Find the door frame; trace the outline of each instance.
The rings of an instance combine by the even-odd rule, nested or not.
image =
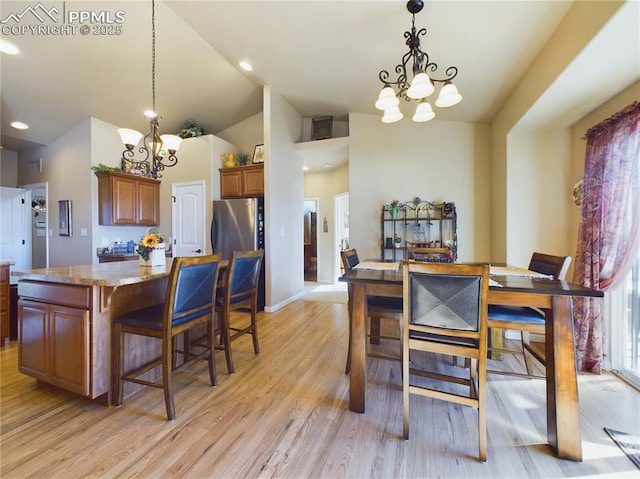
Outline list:
[[[339,238],[339,232],[343,229],[340,223],[342,219],[342,203],[345,198],[349,199],[349,191],[334,195],[334,233],[333,237],[334,251],[334,259],[333,276],[332,274],[334,284],[338,284],[338,279],[340,275],[341,263],[341,252],[343,245],[338,242]]]
[[[303,197],[303,212],[304,210],[304,203],[311,202],[315,203],[316,225],[316,235],[315,239],[316,249],[316,283],[319,282],[321,258],[320,231],[320,199],[317,197]],[[303,236],[303,242],[304,240],[304,234]],[[303,246],[304,249],[304,243]]]
[[[45,202],[47,206],[47,213],[45,223],[45,267],[48,268],[50,263],[50,237],[53,233],[49,230],[50,224],[49,218],[51,214],[49,198],[49,191],[48,182],[41,182],[39,183],[35,183],[19,186],[21,188],[30,192],[37,189],[44,189]],[[31,218],[30,217],[29,228],[29,235],[32,235]],[[33,250],[28,253],[33,257]],[[33,248],[33,244],[31,244],[31,251]]]

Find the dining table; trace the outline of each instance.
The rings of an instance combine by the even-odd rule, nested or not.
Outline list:
[[[565,281],[535,275],[509,274],[508,265],[501,264],[491,269],[501,274],[492,274],[488,291],[488,304],[535,307],[545,311],[546,393],[547,441],[558,457],[575,461],[582,461],[582,451],[576,363],[574,346],[573,297],[603,297],[602,292]],[[367,380],[366,359],[366,338],[367,296],[402,297],[403,293],[402,263],[374,260],[367,260],[342,275],[338,280],[348,283],[351,306],[351,338],[350,347],[351,361],[349,399],[349,407],[352,412],[365,413]]]

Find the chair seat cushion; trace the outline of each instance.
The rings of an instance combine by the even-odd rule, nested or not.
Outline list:
[[[164,307],[164,303],[160,303],[152,306],[132,311],[124,314],[116,318],[116,322],[124,325],[136,327],[141,327],[159,331],[162,330],[162,323]]]
[[[545,319],[544,314],[532,308],[524,307],[497,305],[489,305],[488,310],[488,318],[492,321],[505,321],[526,324],[532,324],[545,325]]]
[[[218,288],[216,294],[216,306],[221,307],[224,305],[225,295],[225,288]],[[248,292],[231,298],[231,304],[233,304],[250,299],[252,296],[252,292]]]
[[[403,313],[403,298],[371,296],[367,298],[367,306],[369,310],[376,311],[395,313]]]
[[[124,314],[116,318],[116,322],[126,326],[145,328],[157,331],[162,331],[162,323],[165,304],[161,303],[152,306],[132,311]],[[204,309],[182,317],[173,321],[173,326],[177,326],[203,316]]]

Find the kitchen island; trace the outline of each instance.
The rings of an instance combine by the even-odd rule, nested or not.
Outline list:
[[[42,381],[108,405],[112,405],[111,384],[111,335],[113,318],[130,311],[163,302],[172,261],[168,259],[166,266],[144,267],[132,261],[76,266],[47,268],[12,272],[13,276],[18,278],[18,371]],[[160,343],[152,339],[129,335],[126,350],[130,352],[125,359],[125,369],[147,362],[160,355]]]

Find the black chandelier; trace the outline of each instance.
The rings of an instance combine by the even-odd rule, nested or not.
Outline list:
[[[458,69],[454,66],[448,67],[445,72],[445,77],[441,79],[431,78],[427,72],[436,72],[438,68],[437,63],[429,61],[429,55],[421,50],[419,37],[426,35],[426,28],[416,29],[415,24],[415,14],[420,12],[424,5],[423,0],[409,0],[407,4],[407,9],[412,15],[412,26],[411,31],[405,31],[404,35],[409,51],[403,55],[402,62],[395,67],[395,72],[398,76],[394,82],[389,79],[390,73],[386,70],[380,70],[379,79],[384,85],[375,104],[376,108],[384,111],[382,122],[391,123],[401,120],[404,116],[399,108],[400,98],[409,101],[415,100],[419,101],[416,111],[412,119],[417,122],[425,122],[434,118],[435,114],[426,98],[435,91],[434,82],[443,84],[435,105],[441,108],[452,106],[460,102],[462,98],[457,89],[451,82],[458,74]],[[413,78],[410,83],[407,72],[410,61]],[[397,87],[397,94],[393,87]]]
[[[163,171],[166,167],[176,166],[178,159],[175,155],[182,140],[178,135],[160,135],[158,132],[160,116],[155,112],[155,61],[156,57],[155,38],[155,0],[152,0],[152,111],[145,111],[144,115],[150,122],[150,132],[143,137],[143,134],[135,130],[122,128],[117,130],[126,147],[122,155],[123,170],[136,170],[142,175],[157,179],[162,176],[159,172]],[[141,139],[142,143],[138,150],[140,154],[144,155],[144,159],[136,159],[134,150]]]

